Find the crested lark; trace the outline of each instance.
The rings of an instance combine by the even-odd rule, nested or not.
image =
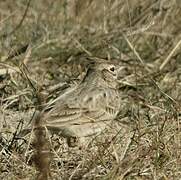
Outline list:
[[[111,121],[115,119],[119,111],[120,107],[120,101],[118,91],[116,90],[117,84],[117,68],[112,63],[96,63],[88,69],[87,73],[83,80],[74,88],[56,99],[54,107],[48,112],[44,112],[42,117],[42,121],[49,131],[58,132],[61,136],[66,137],[69,143],[71,143],[70,141],[77,138],[90,136],[101,132]],[[72,146],[71,144],[68,145]]]

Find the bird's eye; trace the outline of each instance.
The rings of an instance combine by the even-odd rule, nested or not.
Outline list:
[[[110,71],[114,72],[116,70],[114,69],[116,68],[112,67],[111,66]]]

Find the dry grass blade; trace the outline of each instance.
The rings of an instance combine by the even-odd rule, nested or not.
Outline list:
[[[150,73],[150,71],[140,56],[137,52],[136,50],[128,39],[125,35],[123,35],[130,47],[133,51],[136,56],[144,68],[145,68],[146,72],[146,73]],[[166,97],[176,104],[177,104],[177,101],[170,96],[166,93],[162,91],[158,84],[150,77],[149,78],[152,82],[165,97]]]
[[[160,69],[161,72],[167,64],[168,64],[171,59],[171,58],[174,54],[176,50],[180,47],[181,43],[181,40],[178,41],[178,42],[172,50],[164,61],[161,65],[159,69]]]

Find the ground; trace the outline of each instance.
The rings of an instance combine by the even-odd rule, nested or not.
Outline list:
[[[181,129],[180,125],[181,79],[181,38],[181,4],[179,0],[165,0],[153,1],[133,0],[121,1],[113,0],[71,0],[56,1],[50,0],[17,0],[0,1],[0,104],[0,179],[6,180],[23,179],[31,180],[37,177],[38,171],[32,158],[34,153],[33,138],[30,134],[23,138],[18,136],[20,131],[31,124],[33,115],[38,104],[37,94],[41,94],[43,104],[48,103],[65,92],[69,88],[75,86],[84,76],[91,59],[96,60],[102,59],[118,63],[121,68],[119,75],[119,90],[122,103],[119,114],[112,127],[107,129],[100,135],[92,139],[87,148],[73,147],[68,147],[64,137],[48,135],[51,145],[51,160],[50,169],[51,175],[50,179],[64,180],[69,179],[134,179],[177,180],[181,179]]]

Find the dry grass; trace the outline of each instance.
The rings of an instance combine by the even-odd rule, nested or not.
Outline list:
[[[52,159],[50,167],[51,179],[134,179],[177,180],[181,179],[181,135],[180,118],[181,88],[181,65],[180,61],[181,55],[181,36],[180,32],[181,26],[181,4],[179,0],[163,0],[157,1],[129,0],[125,1],[121,0],[91,0],[85,1],[81,0],[65,1],[41,0],[37,1],[31,0],[26,16],[21,25],[14,31],[17,26],[21,21],[28,2],[24,0],[17,1],[8,0],[0,2],[0,85],[0,179],[10,180],[19,179],[36,179],[36,167],[32,161],[34,151],[32,137],[19,138],[18,134],[22,128],[30,124],[35,110],[38,105],[36,92],[42,92],[46,103],[50,102],[65,91],[70,86],[74,86],[83,76],[90,58],[101,58],[118,61],[122,68],[119,78],[120,86],[120,94],[122,101],[122,107],[119,115],[112,128],[90,142],[89,147],[84,149],[76,148],[69,148],[63,138],[56,136],[49,136],[51,143]]]

